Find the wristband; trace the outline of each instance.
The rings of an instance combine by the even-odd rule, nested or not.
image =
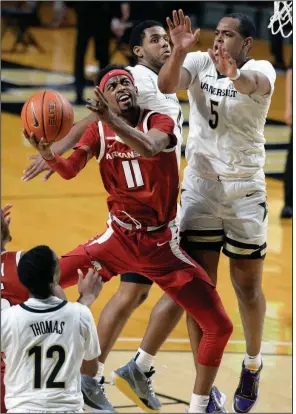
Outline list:
[[[49,162],[54,163],[52,162],[58,163],[58,159],[56,157],[56,153],[53,152],[52,154],[54,158],[49,160],[50,159],[47,159],[43,157],[42,157],[44,161],[46,161],[48,164]]]
[[[234,81],[238,79],[240,77],[241,73],[239,69],[237,69],[237,74],[232,78],[229,77],[230,80]]]

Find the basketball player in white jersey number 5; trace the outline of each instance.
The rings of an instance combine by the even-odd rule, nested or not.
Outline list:
[[[199,31],[192,33],[190,19],[181,10],[173,12],[173,19],[167,19],[174,50],[159,73],[158,86],[163,93],[173,93],[181,89],[187,89],[190,103],[190,120],[186,156],[189,165],[185,168],[181,202],[182,207],[180,228],[183,246],[192,257],[203,266],[216,284],[220,250],[229,257],[231,279],[237,296],[246,342],[246,355],[243,362],[240,383],[234,394],[233,407],[237,413],[249,412],[257,402],[260,371],[263,367],[260,352],[265,311],[265,300],[261,285],[264,259],[266,253],[267,221],[266,188],[263,169],[265,159],[264,142],[264,126],[271,100],[276,76],[274,68],[268,61],[257,61],[248,57],[256,27],[249,17],[241,14],[233,14],[222,18],[216,29],[213,49],[206,52],[187,53],[198,39]],[[188,327],[190,332],[193,321],[189,318]]]

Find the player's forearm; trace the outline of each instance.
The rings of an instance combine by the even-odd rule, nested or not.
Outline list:
[[[57,154],[52,154],[52,159],[45,159],[51,169],[59,174],[63,179],[69,180],[73,178],[83,169],[86,164],[88,160],[88,156],[86,150],[80,149],[75,150],[70,157],[66,159]]]
[[[239,93],[249,95],[256,93],[264,95],[267,91],[263,91],[262,87],[260,87],[259,79],[257,73],[254,71],[243,70],[241,71],[240,72],[240,76],[237,80],[233,81],[235,88]]]
[[[91,112],[87,117],[83,119],[73,126],[68,134],[61,140],[57,142],[52,145],[52,149],[56,154],[63,155],[67,151],[75,146],[91,123],[98,121],[98,117],[95,113]]]
[[[125,144],[137,152],[144,157],[148,158],[153,156],[164,149],[160,144],[159,146],[159,141],[153,139],[146,134],[126,124],[123,120],[118,117],[114,117],[111,121],[110,126],[115,133],[123,140]]]
[[[158,87],[162,93],[174,93],[178,91],[181,78],[182,65],[188,52],[181,51],[174,48],[171,55],[167,60],[161,69],[158,76]]]

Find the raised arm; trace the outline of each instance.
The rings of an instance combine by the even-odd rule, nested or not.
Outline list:
[[[81,120],[73,126],[68,134],[60,141],[56,142],[52,145],[52,149],[56,154],[61,155],[67,151],[75,146],[75,145],[80,139],[90,124],[97,121],[99,119],[95,113],[90,113],[88,116]],[[44,181],[47,181],[54,172],[49,166],[45,160],[39,155],[33,155],[28,158],[34,161],[24,170],[23,181],[30,181],[38,175],[43,171],[50,170],[44,177]]]
[[[56,142],[52,145],[52,149],[55,153],[59,155],[63,155],[67,151],[75,146],[81,138],[90,124],[99,120],[95,113],[90,113],[88,116],[81,120],[73,126],[67,135],[60,141]]]
[[[241,71],[237,68],[236,61],[230,57],[230,56],[225,50],[222,45],[218,45],[218,56],[215,55],[213,50],[209,49],[208,52],[212,60],[215,65],[218,72],[232,80],[236,90],[242,94],[250,95],[255,94],[262,96],[266,96],[272,92],[273,85],[271,83],[270,78],[260,71],[252,70],[241,70]],[[273,69],[274,75],[272,73],[270,77],[274,77],[273,83],[274,83],[275,77],[275,72]]]
[[[158,78],[158,86],[162,93],[174,93],[181,89],[187,89],[191,82],[191,75],[182,65],[188,52],[189,52],[192,46],[198,41],[200,31],[198,28],[193,34],[191,28],[191,22],[189,17],[184,15],[182,10],[177,11],[173,10],[173,22],[169,17],[167,20],[170,35],[173,45],[173,50],[171,55],[160,70]]]
[[[90,159],[92,158],[96,151],[97,138],[95,135],[94,129],[88,128],[80,140],[81,144],[79,147],[72,152],[71,156],[66,159],[57,154],[55,154],[50,145],[43,137],[38,143],[33,133],[29,136],[24,130],[24,134],[31,144],[39,153],[46,162],[47,162],[51,169],[58,173],[62,177],[68,180],[75,177],[85,166]]]
[[[114,132],[123,140],[126,145],[133,149],[141,155],[147,158],[152,157],[166,148],[170,144],[171,138],[175,139],[173,134],[174,124],[173,120],[169,117],[165,115],[161,115],[165,124],[165,120],[169,124],[167,128],[162,126],[154,128],[153,127],[146,133],[140,131],[129,125],[123,120],[114,114],[110,109],[107,101],[103,93],[99,87],[96,87],[94,91],[97,98],[97,100],[88,105],[89,109],[97,113],[102,122],[109,125]]]

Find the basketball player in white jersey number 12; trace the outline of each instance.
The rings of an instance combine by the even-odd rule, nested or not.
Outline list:
[[[1,310],[1,350],[5,355],[5,373],[4,377],[5,391],[5,403],[8,413],[41,412],[83,412],[83,399],[81,388],[80,371],[91,376],[95,376],[98,368],[98,357],[100,353],[100,347],[95,323],[90,310],[86,306],[79,303],[71,303],[54,296],[53,291],[59,281],[60,269],[58,258],[48,246],[37,246],[24,254],[18,264],[18,276],[20,281],[29,292],[29,299],[23,303]],[[96,287],[96,296],[100,292]]]
[[[263,168],[265,160],[264,140],[264,127],[273,92],[276,75],[273,66],[266,60],[257,61],[248,57],[256,27],[249,17],[241,14],[233,14],[222,18],[216,29],[213,50],[204,53],[200,52],[187,53],[198,38],[199,30],[192,34],[190,20],[180,9],[173,12],[173,19],[167,19],[174,50],[160,71],[158,81],[159,88],[164,93],[173,93],[181,89],[188,89],[190,108],[189,134],[186,151],[188,165],[185,169],[181,201],[182,206],[180,228],[183,246],[192,257],[203,266],[215,283],[221,247],[230,260],[230,274],[237,297],[246,341],[246,355],[243,362],[240,384],[234,394],[233,407],[237,413],[249,412],[257,402],[260,372],[263,366],[260,351],[265,311],[265,300],[261,285],[264,259],[266,253],[267,221],[266,189]],[[192,320],[188,319],[188,327],[190,332]]]

